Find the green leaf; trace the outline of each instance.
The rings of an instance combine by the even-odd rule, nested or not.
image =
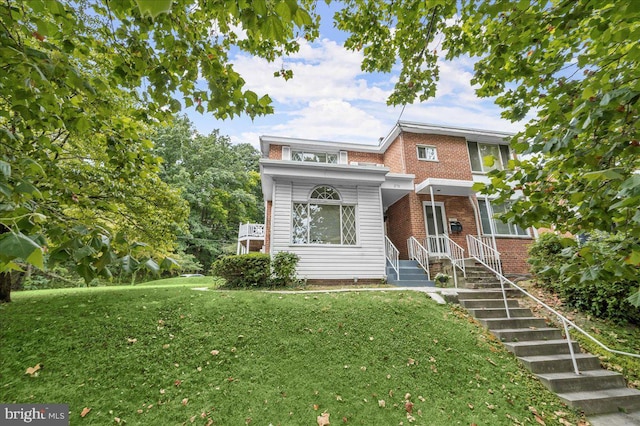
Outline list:
[[[5,178],[9,178],[11,175],[11,165],[8,163],[4,161],[0,160],[0,171],[4,176]]]
[[[22,259],[40,268],[43,268],[42,248],[34,241],[32,239],[21,233],[12,233],[6,233],[0,241],[0,257],[10,260],[17,259],[15,258]]]
[[[625,258],[624,263],[639,266],[640,264],[640,251],[636,250],[632,250],[632,252]]]
[[[160,268],[158,264],[152,259],[148,259],[145,263],[144,261],[144,267],[151,272],[156,275],[160,272]]]
[[[172,6],[172,0],[136,0],[136,2],[140,11],[141,15],[149,15],[154,18],[163,13],[170,13]]]
[[[632,305],[636,307],[640,308],[640,288],[638,291],[626,299]]]
[[[174,259],[170,257],[165,257],[162,261],[159,267],[163,270],[169,270],[177,268],[180,266],[178,262]]]

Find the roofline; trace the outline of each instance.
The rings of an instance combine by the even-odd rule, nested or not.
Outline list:
[[[472,128],[468,128],[452,126],[437,125],[401,120],[397,122],[389,133],[380,143],[381,152],[385,152],[388,147],[402,132],[413,133],[424,133],[463,137],[468,140],[483,142],[491,142],[496,143],[503,142],[507,139],[515,136],[515,133]]]
[[[315,149],[323,149],[332,148],[338,151],[353,151],[379,153],[381,152],[379,145],[370,145],[358,143],[331,141],[276,136],[263,135],[259,137],[261,151],[264,156],[268,156],[268,148],[270,144],[283,145],[290,145],[303,146]]]
[[[377,145],[345,142],[308,139],[265,135],[260,137],[260,145],[261,151],[264,157],[268,157],[269,153],[269,147],[271,144],[304,146],[313,149],[330,149],[348,151],[368,152],[381,154],[384,153],[389,146],[402,132],[413,133],[438,134],[459,137],[463,137],[468,140],[480,142],[497,143],[503,142],[507,139],[515,136],[515,133],[472,128],[438,125],[407,121],[398,121],[387,135]]]

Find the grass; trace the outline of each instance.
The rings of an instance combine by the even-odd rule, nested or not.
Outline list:
[[[0,403],[69,403],[71,424],[177,425],[182,424],[255,425],[313,425],[320,414],[329,412],[331,424],[400,425],[493,425],[538,424],[536,416],[550,424],[576,424],[580,419],[518,364],[514,357],[458,307],[438,305],[422,293],[392,291],[313,294],[282,294],[245,291],[193,291],[193,287],[215,286],[210,280],[187,278],[141,286],[22,292],[13,294],[14,302],[0,307]],[[41,364],[43,368],[31,376],[26,369]],[[81,418],[84,407],[92,410]]]

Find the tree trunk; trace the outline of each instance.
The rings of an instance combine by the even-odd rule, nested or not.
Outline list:
[[[11,296],[10,298],[12,281],[11,278],[11,273],[7,272],[3,272],[5,273],[0,273],[0,303],[6,303],[11,302]]]

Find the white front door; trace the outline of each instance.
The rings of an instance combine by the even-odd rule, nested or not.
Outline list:
[[[435,206],[430,202],[423,202],[424,210],[427,239],[427,244],[426,248],[431,256],[439,256],[447,254],[448,250],[448,244],[443,236],[448,234],[448,229],[446,221],[446,216],[443,202],[436,202]]]

